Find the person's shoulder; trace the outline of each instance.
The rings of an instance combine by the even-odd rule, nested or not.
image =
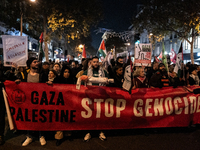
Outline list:
[[[160,71],[158,71],[152,75],[150,79],[159,79],[159,78],[161,75]]]
[[[87,71],[89,70],[85,70],[83,73],[83,75],[87,75]]]

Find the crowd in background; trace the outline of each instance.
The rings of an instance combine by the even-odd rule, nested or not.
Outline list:
[[[139,66],[133,66],[133,88],[141,88],[158,87],[160,88],[168,86],[173,86],[174,88],[178,86],[182,86],[199,85],[200,71],[200,66],[189,62],[186,64],[182,64],[182,68],[177,72],[179,73],[174,72],[175,64],[168,65],[168,72],[166,67],[163,63],[159,62],[153,62],[151,67]],[[53,84],[51,83],[70,84],[76,84],[78,78],[82,76],[88,74],[84,74],[89,68],[94,66],[93,58],[83,58],[80,64],[76,60],[71,60],[68,62],[65,61],[57,62],[56,63],[50,60],[49,62],[38,62],[38,66],[37,70],[40,75],[39,82],[44,83]],[[130,65],[130,61],[124,62],[124,57],[118,57],[116,60],[112,59],[110,60],[109,64],[106,68],[103,63],[98,61],[97,68],[101,67],[106,73],[108,78],[114,79],[114,83],[107,84],[106,86],[123,88],[122,86],[124,79],[124,72],[126,66]],[[5,69],[1,63],[1,67],[5,76],[12,80],[20,79],[23,81],[22,77],[22,73],[30,69],[27,64],[27,67],[18,67],[14,65],[10,68]],[[97,59],[99,57],[93,57]],[[36,58],[31,58],[34,59]]]

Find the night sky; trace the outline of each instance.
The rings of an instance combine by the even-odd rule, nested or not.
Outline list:
[[[120,32],[128,30],[128,27],[131,26],[131,21],[132,17],[136,14],[137,4],[138,4],[140,0],[102,0],[103,4],[103,8],[104,18],[97,26],[96,28],[92,28],[92,40],[93,40],[92,44],[96,50],[99,46],[102,39],[101,38],[103,34],[104,33],[99,33],[97,34],[93,31],[99,28],[97,27],[111,29],[115,32]]]

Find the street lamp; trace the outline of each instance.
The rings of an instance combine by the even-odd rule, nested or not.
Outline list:
[[[20,10],[21,8],[20,16],[21,14],[20,19],[20,36],[22,36],[23,28],[23,16],[22,7],[22,3],[20,1]],[[31,2],[35,2],[37,0],[30,0]]]
[[[83,47],[82,43],[81,45],[80,43],[79,48],[82,49]]]

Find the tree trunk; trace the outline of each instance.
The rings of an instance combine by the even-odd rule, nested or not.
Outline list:
[[[63,51],[64,55],[64,61],[66,61],[66,55],[67,57],[66,51],[67,53],[66,49],[67,51],[67,42],[66,44],[67,41],[65,37],[64,38],[64,53]]]
[[[193,45],[194,41],[192,37],[191,48],[190,56],[191,58],[191,63],[194,64],[194,60],[193,49]]]
[[[191,48],[190,57],[191,55],[191,63],[194,64],[194,59],[193,50],[194,46],[193,48],[194,43],[194,39],[195,37],[194,33],[194,29],[192,29],[192,40],[190,44]]]
[[[48,53],[49,49],[48,51],[47,37],[47,30],[46,25],[47,19],[45,15],[43,15],[43,22],[44,32],[44,36],[43,34],[44,38],[44,45],[45,43],[44,49],[45,57],[47,62],[49,62],[49,58]]]

